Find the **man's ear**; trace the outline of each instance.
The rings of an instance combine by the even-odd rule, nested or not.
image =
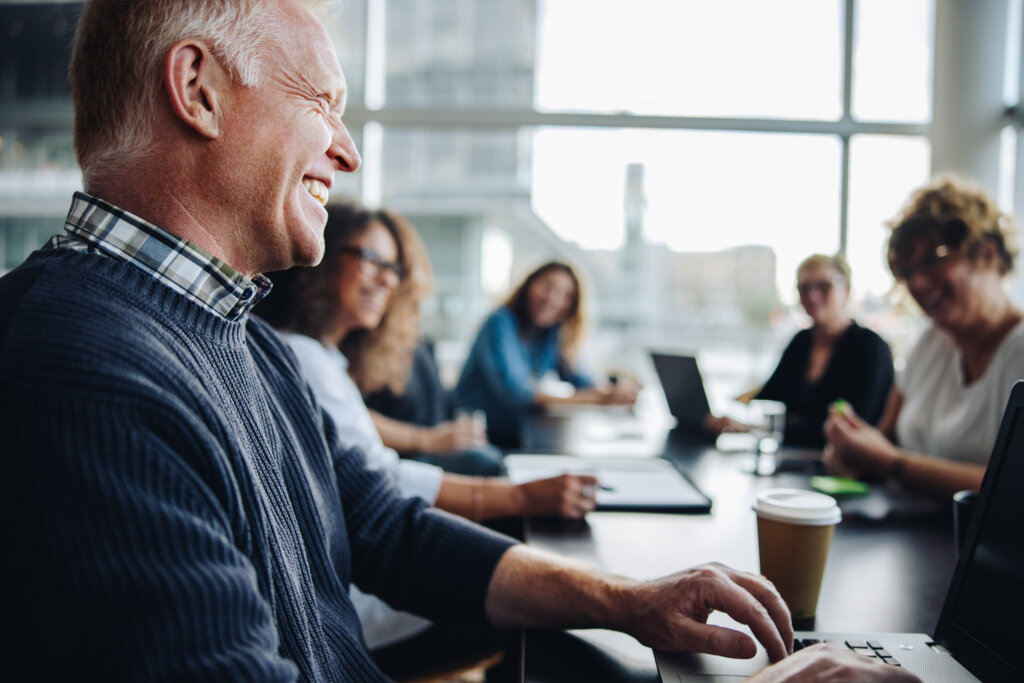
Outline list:
[[[168,52],[164,66],[164,83],[172,111],[176,117],[203,137],[213,139],[218,138],[223,115],[221,109],[225,103],[226,88],[231,85],[231,77],[213,56],[205,44],[195,40],[182,40],[172,46]]]

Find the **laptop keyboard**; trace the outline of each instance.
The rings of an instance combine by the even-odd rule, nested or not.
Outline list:
[[[902,666],[890,652],[885,649],[880,642],[872,640],[849,640],[843,641],[821,640],[810,638],[794,639],[794,652],[821,642],[845,646],[854,652],[870,658],[874,658],[885,664],[896,666]]]

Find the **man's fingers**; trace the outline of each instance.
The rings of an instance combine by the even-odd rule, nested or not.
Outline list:
[[[755,656],[757,652],[757,647],[753,640],[745,634],[729,628],[704,623],[696,621],[692,621],[687,624],[683,637],[685,641],[692,644],[691,650],[737,659],[749,659]]]
[[[727,579],[721,583],[717,592],[717,604],[709,604],[708,606],[726,613],[735,620],[748,626],[758,641],[762,643],[772,661],[779,661],[788,654],[792,641],[792,626],[785,627],[789,635],[787,641],[780,631],[767,607],[750,592],[736,583],[729,574],[725,574]],[[739,572],[729,572],[738,576]],[[779,611],[776,605],[775,612]]]
[[[787,654],[791,654],[794,635],[790,611],[774,586],[764,577],[752,574],[739,573],[732,578],[737,584],[748,591],[765,606],[770,617],[783,641]]]

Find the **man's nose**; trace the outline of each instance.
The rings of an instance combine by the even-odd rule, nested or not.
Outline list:
[[[332,127],[332,141],[327,153],[336,164],[339,171],[349,173],[354,172],[361,166],[361,158],[353,140],[347,129],[339,118]]]

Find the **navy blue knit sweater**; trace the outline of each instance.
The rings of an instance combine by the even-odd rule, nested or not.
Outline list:
[[[121,680],[370,681],[383,679],[367,653],[347,589],[350,580],[402,608],[437,619],[483,622],[483,599],[494,567],[512,541],[426,506],[420,499],[399,499],[386,480],[365,468],[361,454],[340,449],[332,422],[319,409],[286,345],[258,318],[230,322],[204,310],[131,265],[91,254],[52,249],[41,251],[0,281],[0,449],[4,466],[0,495],[3,507],[3,612],[18,634],[6,642],[3,666],[29,672],[32,680]]]

